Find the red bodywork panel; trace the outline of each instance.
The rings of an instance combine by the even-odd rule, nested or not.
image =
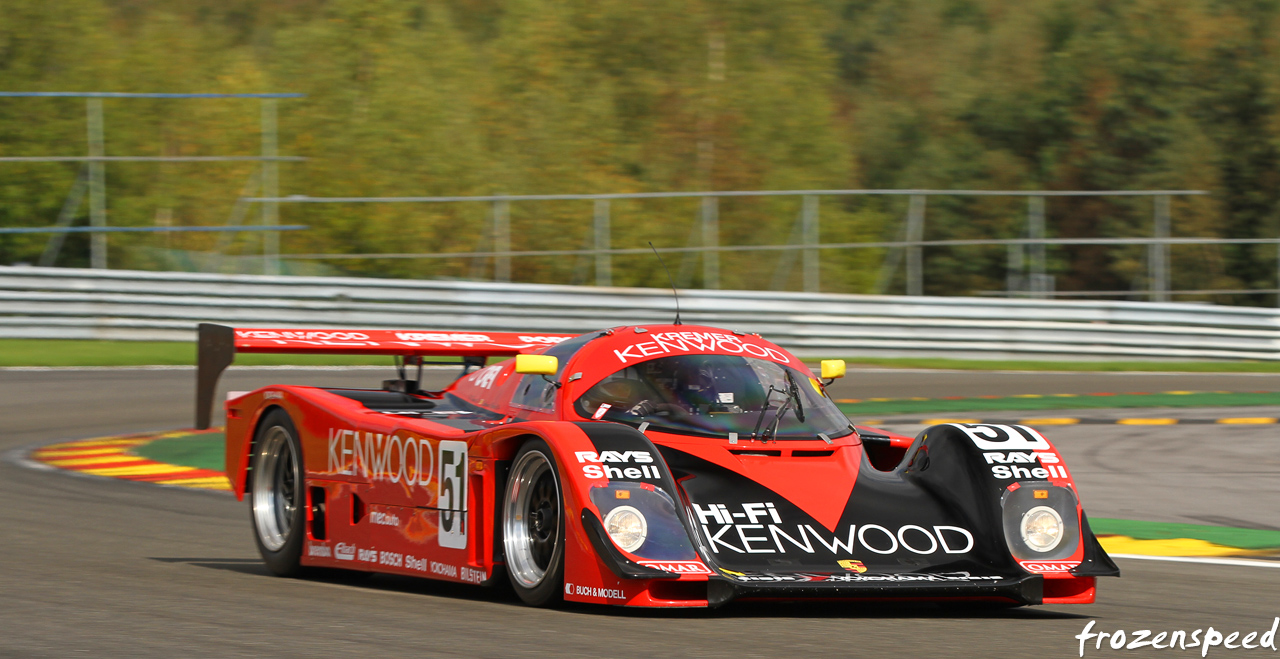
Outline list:
[[[551,410],[513,405],[524,375],[515,374],[513,359],[468,374],[429,398],[441,400],[450,394],[491,413],[486,419],[420,418],[370,409],[357,400],[324,389],[298,386],[270,386],[226,401],[226,467],[235,496],[244,498],[253,436],[263,416],[275,407],[284,410],[294,422],[301,442],[308,499],[308,526],[302,561],[307,565],[392,573],[479,584],[492,579],[496,565],[495,512],[503,493],[498,466],[512,458],[522,442],[533,436],[545,440],[557,458],[566,516],[565,600],[639,606],[708,606],[706,581],[713,572],[699,561],[680,566],[680,579],[621,579],[599,558],[580,520],[584,508],[602,517],[589,496],[590,488],[609,481],[589,478],[573,466],[575,453],[595,449],[577,422],[584,422],[571,405],[584,391],[625,365],[670,354],[728,354],[766,359],[808,371],[799,359],[761,337],[704,327],[667,325],[605,330],[561,364],[562,383]],[[825,442],[788,441],[782,457],[747,459],[730,453],[728,441],[652,432],[645,433],[656,446],[670,446],[746,476],[787,498],[830,529],[834,528],[857,479],[865,448],[855,434]],[[236,352],[311,352],[432,356],[504,356],[542,352],[574,335],[358,330],[235,329]],[[1055,584],[1045,588],[1045,602],[1093,602],[1093,579],[1069,576],[1061,561],[1040,571]],[[877,431],[890,437],[888,452],[900,459],[914,439]],[[832,450],[829,458],[791,460],[791,451]],[[1064,468],[1055,483],[1074,488]]]

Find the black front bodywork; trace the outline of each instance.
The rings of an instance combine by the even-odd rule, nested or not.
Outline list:
[[[961,427],[936,426],[920,434],[900,465],[888,473],[874,469],[858,445],[838,449],[861,453],[856,478],[835,528],[829,528],[787,499],[741,473],[667,446],[658,446],[632,427],[607,423],[579,423],[600,452],[660,454],[642,479],[616,479],[592,498],[604,516],[614,504],[613,489],[641,487],[645,495],[623,501],[653,500],[646,517],[669,501],[677,521],[637,551],[641,557],[668,560],[700,559],[714,572],[707,593],[711,606],[742,597],[795,598],[815,597],[832,598],[991,599],[1019,604],[1041,604],[1044,578],[1020,567],[1013,552],[1026,551],[1008,538],[1009,516],[1020,511],[1004,500],[1021,486],[1028,497],[1034,489],[1071,521],[1070,536],[1054,556],[1083,545],[1084,561],[1071,572],[1073,576],[1118,576],[1118,572],[1081,517],[1076,524],[1075,491],[1044,481],[994,478],[982,451]],[[630,566],[620,565],[613,571],[623,578],[640,578]],[[849,491],[832,486],[834,497]],[[753,459],[796,459],[788,455]],[[813,482],[807,487],[822,488],[828,484]],[[1014,435],[1011,447],[1024,440]],[[776,443],[760,451],[775,451]]]

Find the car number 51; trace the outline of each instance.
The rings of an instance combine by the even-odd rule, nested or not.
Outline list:
[[[465,549],[467,545],[466,518],[467,498],[467,443],[458,441],[441,441],[439,445],[438,492],[437,504],[439,509],[438,542],[441,547],[460,549]]]

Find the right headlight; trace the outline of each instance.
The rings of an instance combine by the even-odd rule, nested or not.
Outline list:
[[[1023,514],[1020,525],[1020,535],[1026,546],[1036,552],[1045,553],[1051,552],[1062,542],[1064,535],[1064,526],[1062,517],[1056,510],[1047,506],[1036,506]]]
[[[642,546],[647,536],[647,521],[642,513],[634,507],[628,506],[619,506],[610,511],[604,519],[604,526],[611,539],[623,550],[632,554]]]

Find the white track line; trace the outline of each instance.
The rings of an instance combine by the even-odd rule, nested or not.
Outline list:
[[[1230,558],[1192,557],[1157,556],[1134,554],[1108,554],[1114,558],[1119,558],[1160,561],[1190,563],[1237,566],[1273,568],[1280,568],[1280,561],[1272,561]]]

